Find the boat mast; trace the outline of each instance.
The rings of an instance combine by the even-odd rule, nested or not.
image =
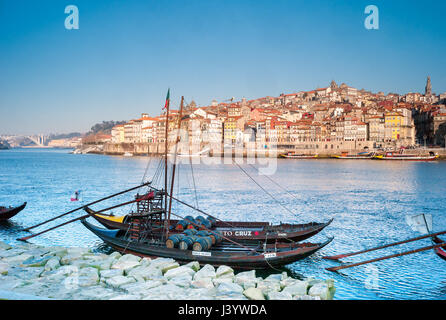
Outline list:
[[[179,114],[178,119],[177,130],[177,134],[174,153],[174,160],[172,168],[172,176],[170,188],[170,194],[169,205],[167,221],[166,235],[166,239],[168,238],[169,232],[170,222],[172,203],[172,198],[174,183],[176,167],[177,150],[179,142],[180,142],[180,133],[182,117],[184,100],[184,96],[182,96],[181,101]]]
[[[165,104],[166,112],[165,133],[165,160],[164,185],[165,183],[164,190],[164,200],[165,214],[167,211],[167,183],[168,185],[167,176],[168,166],[167,159],[168,139],[168,124],[170,105],[170,89],[169,89],[166,101],[166,106]]]

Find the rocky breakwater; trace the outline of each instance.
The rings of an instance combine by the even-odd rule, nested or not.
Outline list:
[[[44,247],[26,243],[12,247],[0,241],[0,299],[21,299],[44,298],[66,300],[217,300],[275,300],[279,299],[292,300],[324,300],[333,299],[335,291],[333,280],[318,280],[311,278],[299,280],[290,277],[285,273],[268,275],[265,279],[257,276],[255,270],[236,273],[230,267],[222,266],[215,268],[210,265],[200,266],[196,261],[181,266],[173,259],[166,258],[148,259],[128,254],[122,255],[116,251],[111,254],[95,253],[88,249],[82,248]]]

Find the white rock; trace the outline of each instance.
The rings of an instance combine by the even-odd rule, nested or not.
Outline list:
[[[124,273],[126,273],[130,271],[132,269],[138,266],[140,266],[140,262],[135,260],[122,260],[124,261],[119,260],[118,261],[112,264],[111,269],[119,269],[124,271]]]
[[[171,263],[167,265],[164,265],[161,269],[161,270],[163,273],[164,274],[168,271],[172,269],[180,267],[178,266],[180,265],[176,262],[172,263]]]
[[[87,287],[95,285],[99,282],[99,277],[98,270],[95,268],[91,267],[87,267],[80,270],[79,274],[78,285],[81,287]]]
[[[174,268],[167,271],[164,275],[165,278],[169,279],[183,275],[189,275],[191,278],[195,273],[195,271],[188,267],[184,266],[179,266],[181,267]]]
[[[293,300],[323,300],[318,296],[313,296],[305,295],[303,296],[295,296],[294,295]]]
[[[118,259],[119,262],[128,261],[134,261],[139,262],[141,261],[141,257],[131,254],[126,254],[122,256]]]
[[[200,265],[197,261],[193,261],[183,266],[188,267],[190,268],[196,272],[200,270]]]
[[[112,253],[108,256],[111,257],[109,258],[116,259],[116,260],[123,256],[120,254],[122,253],[120,253],[116,251]]]
[[[23,253],[16,256],[10,256],[2,259],[2,261],[11,265],[17,265],[23,263],[23,261],[24,261],[32,257],[33,256],[26,253]],[[13,250],[15,249],[11,249],[8,251]]]
[[[202,279],[194,280],[191,282],[191,286],[194,288],[201,288],[210,289],[214,288],[214,284],[213,283],[212,278],[200,278]]]
[[[265,277],[264,281],[273,282],[279,282],[284,279],[283,278],[282,274],[273,274],[269,275],[266,279]]]
[[[272,291],[267,294],[268,301],[269,300],[291,300],[293,299],[292,295],[286,292],[278,292]]]
[[[238,273],[236,276],[236,281],[241,280],[239,281],[251,280],[256,279],[256,275],[255,270],[250,270],[252,271],[247,271]]]
[[[8,273],[9,268],[9,264],[1,262],[0,263],[0,275],[7,275]]]
[[[63,265],[69,265],[73,263],[74,261],[78,260],[82,260],[83,258],[83,256],[79,253],[75,253],[71,254],[67,254],[63,256],[60,260],[60,263]]]
[[[139,266],[134,268],[129,271],[128,274],[130,276],[143,278],[145,280],[156,280],[162,278],[162,271],[150,265],[149,267]]]
[[[323,300],[332,300],[334,296],[335,292],[334,287],[333,288],[329,288],[329,284],[325,283],[317,283],[311,287],[310,288],[308,292],[309,296],[317,296],[321,298]]]
[[[280,282],[278,281],[275,282],[271,281],[264,281],[257,283],[257,288],[261,290],[262,291],[264,295],[266,295],[271,292],[279,292],[281,289]]]
[[[177,262],[173,259],[169,258],[157,258],[153,260],[152,260],[150,264],[151,267],[162,269],[165,266]]]
[[[199,280],[205,278],[215,278],[216,276],[215,268],[212,266],[207,264],[197,272],[196,272],[194,276],[194,280]]]
[[[141,295],[147,295],[147,293],[150,289],[155,288],[164,284],[166,282],[158,280],[156,281],[149,280],[151,281],[144,282],[140,282],[132,283],[121,286],[121,289],[125,290],[128,294]]]
[[[291,294],[293,297],[297,295],[298,296],[302,296],[307,295],[308,289],[308,282],[306,281],[298,281],[298,279],[295,283],[289,286],[285,287],[282,291],[282,292],[286,292]]]
[[[136,295],[121,295],[114,297],[108,300],[140,300],[141,298],[140,296]]]
[[[216,276],[217,278],[226,277],[230,277],[230,278],[234,277],[234,271],[232,268],[222,265],[224,266],[219,266],[216,271]]]
[[[212,283],[213,281],[214,286],[218,287],[221,283],[233,283],[233,278],[225,277],[221,277],[223,278],[212,278]]]
[[[256,288],[247,288],[243,293],[248,299],[253,300],[265,300],[265,298],[261,290]]]
[[[105,279],[107,278],[111,278],[116,276],[120,276],[124,275],[124,274],[123,270],[119,269],[113,269],[111,270],[101,270],[100,273],[100,277]]]
[[[242,293],[244,292],[243,288],[239,285],[235,283],[221,283],[217,289],[220,294]]]
[[[150,259],[152,258],[145,257],[143,258],[142,258],[140,262],[141,264],[141,266],[146,266],[146,267],[150,265],[152,260]]]
[[[54,257],[55,256],[49,255],[48,256],[40,257],[34,257],[34,256],[22,262],[22,266],[25,267],[38,267],[45,266],[48,261]]]
[[[191,284],[192,280],[192,275],[190,274],[183,274],[175,277],[170,278],[169,283],[170,283],[179,287],[185,288],[189,288]]]
[[[3,250],[8,250],[12,248],[10,245],[2,241],[0,241],[0,249]]]
[[[85,255],[91,253],[91,249],[78,247],[71,247],[66,249],[68,255]]]
[[[122,286],[137,281],[132,277],[118,276],[114,276],[116,277],[109,278],[105,280],[105,283],[110,286],[116,288],[118,288]]]
[[[84,288],[79,291],[78,295],[76,296],[77,300],[107,300],[115,296],[116,294],[113,289],[105,288],[104,288],[100,286],[92,286],[94,287]]]
[[[49,259],[47,263],[45,265],[44,270],[47,271],[51,271],[56,269],[60,267],[60,258],[58,257],[54,257],[50,259]]]

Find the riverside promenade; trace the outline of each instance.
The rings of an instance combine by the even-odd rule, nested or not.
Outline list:
[[[169,258],[149,259],[128,254],[122,255],[116,251],[111,254],[95,253],[86,248],[44,247],[28,243],[20,244],[13,247],[0,241],[0,299],[13,300],[53,299],[60,300],[267,300],[332,300],[335,294],[334,279],[318,280],[311,278],[300,280],[288,276],[286,272],[268,275],[265,279],[257,276],[255,270],[241,272],[236,274],[230,267],[221,266],[216,269],[210,265],[200,266],[196,261],[182,266],[174,260]]]

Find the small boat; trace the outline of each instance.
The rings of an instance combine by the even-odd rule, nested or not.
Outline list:
[[[441,259],[446,260],[446,247],[446,242],[442,240],[438,237],[433,237],[432,240],[435,244],[440,244],[444,243],[445,245],[444,247],[442,247],[434,249],[436,254],[441,258]]]
[[[125,152],[123,156],[128,157],[133,157],[133,154],[129,152]]]
[[[313,159],[318,158],[318,154],[313,155],[297,154],[296,154],[292,152],[287,152],[289,153],[280,154],[279,156],[280,158],[297,159]]]
[[[418,155],[404,154],[396,152],[388,152],[383,155],[376,155],[372,158],[378,160],[389,160],[410,161],[434,161],[438,159],[439,155],[432,152],[431,152],[427,155]]]
[[[350,155],[346,152],[344,152],[339,156],[337,155],[333,156],[334,158],[341,159],[348,159],[363,160],[372,159],[375,154],[370,152],[366,152],[360,153],[354,155]]]
[[[266,241],[269,243],[273,243],[277,241],[292,241],[296,242],[305,240],[319,233],[334,220],[332,219],[325,223],[321,223],[313,222],[305,224],[289,224],[271,225],[266,222],[249,222],[227,221],[215,221],[212,230],[220,233],[224,236],[242,243],[261,241]],[[87,207],[83,209],[92,217],[101,224],[108,229],[117,229],[125,231],[129,230],[132,217],[139,219],[142,213],[131,214],[124,216],[112,216],[102,215]],[[180,220],[170,220],[171,226],[177,226]],[[183,230],[175,230],[175,227],[172,233],[179,233]]]
[[[5,221],[11,218],[23,210],[26,206],[27,202],[24,202],[21,206],[17,207],[11,207],[7,208],[5,207],[0,207],[0,221]]]
[[[315,253],[330,243],[333,239],[333,237],[322,243],[294,243],[258,244],[241,247],[228,244],[217,245],[204,251],[184,250],[177,248],[168,248],[165,242],[158,238],[151,237],[152,233],[144,235],[143,240],[137,241],[126,236],[126,232],[121,230],[110,230],[97,227],[83,219],[81,222],[85,227],[114,249],[122,253],[128,253],[143,257],[157,257],[172,258],[181,263],[187,263],[193,261],[197,261],[201,265],[210,264],[214,266],[226,265],[236,269],[266,269],[274,267],[280,267],[289,264],[307,257]]]

